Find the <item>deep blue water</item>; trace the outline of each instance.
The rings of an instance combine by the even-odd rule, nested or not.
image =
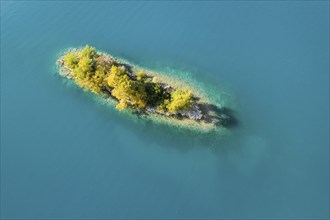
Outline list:
[[[328,218],[329,211],[329,1],[274,1],[170,2],[130,2],[80,1],[60,2],[5,2],[1,1],[1,218]],[[54,64],[59,53],[69,47],[81,46],[89,44],[139,65],[179,75],[194,80],[216,98],[225,92],[234,104],[239,125],[231,129],[232,136],[222,141],[213,136],[201,136],[174,128],[158,125],[135,118],[102,105],[89,94],[69,85],[57,75]]]

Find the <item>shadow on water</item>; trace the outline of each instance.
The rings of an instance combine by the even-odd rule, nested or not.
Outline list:
[[[205,116],[204,120],[209,123],[215,122],[216,126],[228,128],[233,128],[239,126],[238,121],[235,115],[236,113],[232,109],[225,107],[221,107],[221,108],[215,105],[211,104],[201,104],[199,106]]]
[[[123,145],[128,144],[132,147],[143,148],[152,150],[159,149],[165,149],[182,154],[188,154],[194,151],[207,151],[217,158],[217,166],[221,172],[237,172],[241,175],[250,176],[257,171],[261,169],[259,164],[265,164],[268,157],[269,149],[267,141],[263,137],[245,132],[244,125],[240,125],[236,116],[236,112],[228,108],[218,108],[213,106],[209,106],[212,111],[218,113],[218,117],[225,117],[227,121],[223,124],[219,124],[217,129],[205,132],[189,129],[162,122],[159,123],[143,114],[133,114],[127,111],[121,112],[117,111],[113,105],[106,104],[100,105],[100,101],[92,102],[93,107],[95,110],[95,114],[99,115],[100,119],[104,120],[106,125],[101,129],[108,129],[110,133],[114,126],[119,126],[123,128],[123,132],[128,132],[124,134]],[[132,142],[129,140],[132,135],[140,141]],[[207,159],[211,157],[204,157]]]
[[[113,121],[114,115],[118,120],[118,122],[131,132],[136,134],[136,136],[142,140],[145,145],[151,147],[158,146],[170,149],[173,149],[183,153],[188,152],[194,149],[206,149],[215,153],[219,151],[224,152],[232,149],[229,143],[232,138],[232,134],[238,127],[238,121],[233,110],[226,108],[219,108],[215,106],[209,106],[212,111],[216,111],[217,115],[211,117],[217,117],[218,123],[216,129],[207,132],[186,128],[163,122],[156,122],[151,118],[143,114],[127,112],[119,112],[114,109],[109,109],[107,105],[98,107],[103,113],[105,120]]]
[[[115,126],[119,124],[125,128],[128,132],[135,133],[137,137],[141,139],[146,146],[158,146],[177,150],[181,152],[188,152],[194,149],[207,149],[211,151],[217,152],[219,151],[224,152],[232,149],[229,144],[234,135],[233,135],[239,126],[239,122],[235,111],[226,107],[219,107],[209,104],[203,104],[200,109],[208,116],[203,120],[213,123],[217,120],[216,129],[206,132],[182,127],[168,123],[155,121],[144,114],[128,111],[120,112],[116,110],[113,104],[104,103],[104,100],[97,98],[92,93],[80,91],[79,93],[80,88],[75,88],[78,94],[85,97],[84,99],[96,108],[95,114],[100,114],[103,119],[107,122],[112,122],[110,126]],[[68,90],[72,90],[76,86],[71,83],[68,83]],[[106,129],[110,129],[112,128],[107,126]]]

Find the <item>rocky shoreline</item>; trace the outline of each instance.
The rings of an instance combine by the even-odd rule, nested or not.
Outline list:
[[[165,111],[161,110],[155,106],[147,105],[142,108],[133,108],[133,110],[137,110],[140,114],[151,115],[155,114],[160,116],[173,118],[179,121],[193,121],[202,126],[206,125],[210,127],[228,127],[237,122],[228,112],[225,108],[221,108],[206,101],[201,97],[197,97],[194,93],[192,95],[191,103],[188,109],[182,109],[175,111]],[[95,57],[96,62],[107,71],[113,66],[120,67],[126,70],[130,80],[137,80],[139,71],[143,71],[145,79],[149,79],[154,82],[158,73],[144,70],[140,68],[121,61],[111,55],[100,52],[96,52]],[[70,49],[57,60],[58,69],[61,76],[74,81],[78,84],[76,81],[76,77],[74,73],[74,69],[66,65],[65,56],[70,53],[75,54],[79,53],[81,50],[74,48],[75,49]],[[163,78],[158,84],[161,85],[161,92],[171,94],[176,88]],[[110,98],[119,101],[116,97],[112,95],[112,90],[105,86],[101,88],[101,94],[107,98]],[[131,100],[127,100],[128,104]]]

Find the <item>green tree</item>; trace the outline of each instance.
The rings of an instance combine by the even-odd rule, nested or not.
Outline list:
[[[119,101],[119,104],[118,109],[122,110],[121,106],[122,107],[130,106],[134,107],[143,108],[146,106],[146,95],[143,84],[139,82],[131,80],[127,80],[126,76],[125,79],[120,82],[112,91],[112,95],[116,97]]]
[[[171,98],[169,103],[167,106],[168,111],[173,112],[181,111],[183,110],[187,110],[191,108],[193,104],[193,95],[187,88],[183,90],[179,89],[178,89],[171,93]]]
[[[77,66],[78,62],[78,55],[71,52],[68,52],[64,57],[64,61],[65,65],[72,69],[73,69]]]
[[[87,57],[91,58],[95,58],[97,54],[96,50],[95,48],[88,45],[86,45],[81,51],[79,54],[80,56],[80,58]]]
[[[128,77],[128,74],[125,68],[124,67],[120,67],[113,65],[110,70],[109,75],[106,79],[107,81],[108,86],[115,88],[124,78],[124,76]]]
[[[96,52],[95,48],[87,45],[79,51],[75,52],[69,51],[64,57],[64,64],[68,67],[72,69],[74,79],[77,84],[86,90],[90,90],[94,93],[100,93],[106,89],[119,101],[116,107],[120,110],[122,110],[128,107],[139,108],[144,108],[148,105],[149,106],[157,107],[158,110],[164,112],[175,112],[183,110],[187,110],[193,106],[193,94],[187,89],[180,89],[174,90],[171,94],[168,90],[164,89],[164,85],[157,81],[157,77],[148,77],[143,71],[137,72],[135,76],[131,76],[130,74],[124,66],[116,66],[115,62],[110,62]]]
[[[105,86],[104,80],[106,76],[105,68],[101,66],[95,66],[96,50],[88,45],[80,51],[76,53],[71,52],[65,55],[64,60],[65,58],[65,64],[72,68],[74,78],[77,84],[82,87],[86,90],[90,90],[95,93],[100,93],[104,84]]]
[[[147,95],[145,91],[144,83],[136,80],[132,80],[129,76],[126,69],[123,67],[112,66],[109,75],[106,80],[109,87],[113,88],[112,95],[117,98],[119,102],[116,107],[120,110],[124,109],[128,106],[143,108],[147,105]]]
[[[163,103],[165,99],[170,97],[170,94],[165,90],[163,88],[161,84],[162,83],[146,82],[145,83],[145,88],[147,95],[147,99],[148,105],[155,106],[159,105]]]
[[[142,81],[144,80],[146,76],[145,72],[141,71],[140,71],[136,73],[136,76],[137,80]]]
[[[91,73],[93,70],[93,61],[90,57],[86,56],[83,57],[79,60],[78,67],[80,71],[84,74]]]

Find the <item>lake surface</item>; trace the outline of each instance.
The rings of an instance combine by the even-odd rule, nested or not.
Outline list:
[[[1,1],[1,218],[224,218],[329,218],[329,1],[263,1],[152,2],[61,1],[5,2]],[[78,47],[87,44],[125,59],[138,65],[178,76],[207,90],[211,96],[232,108],[239,123],[230,129],[231,136],[224,138],[213,135],[201,135],[173,127],[159,125],[115,110],[58,76],[55,62],[60,53],[69,47]]]

